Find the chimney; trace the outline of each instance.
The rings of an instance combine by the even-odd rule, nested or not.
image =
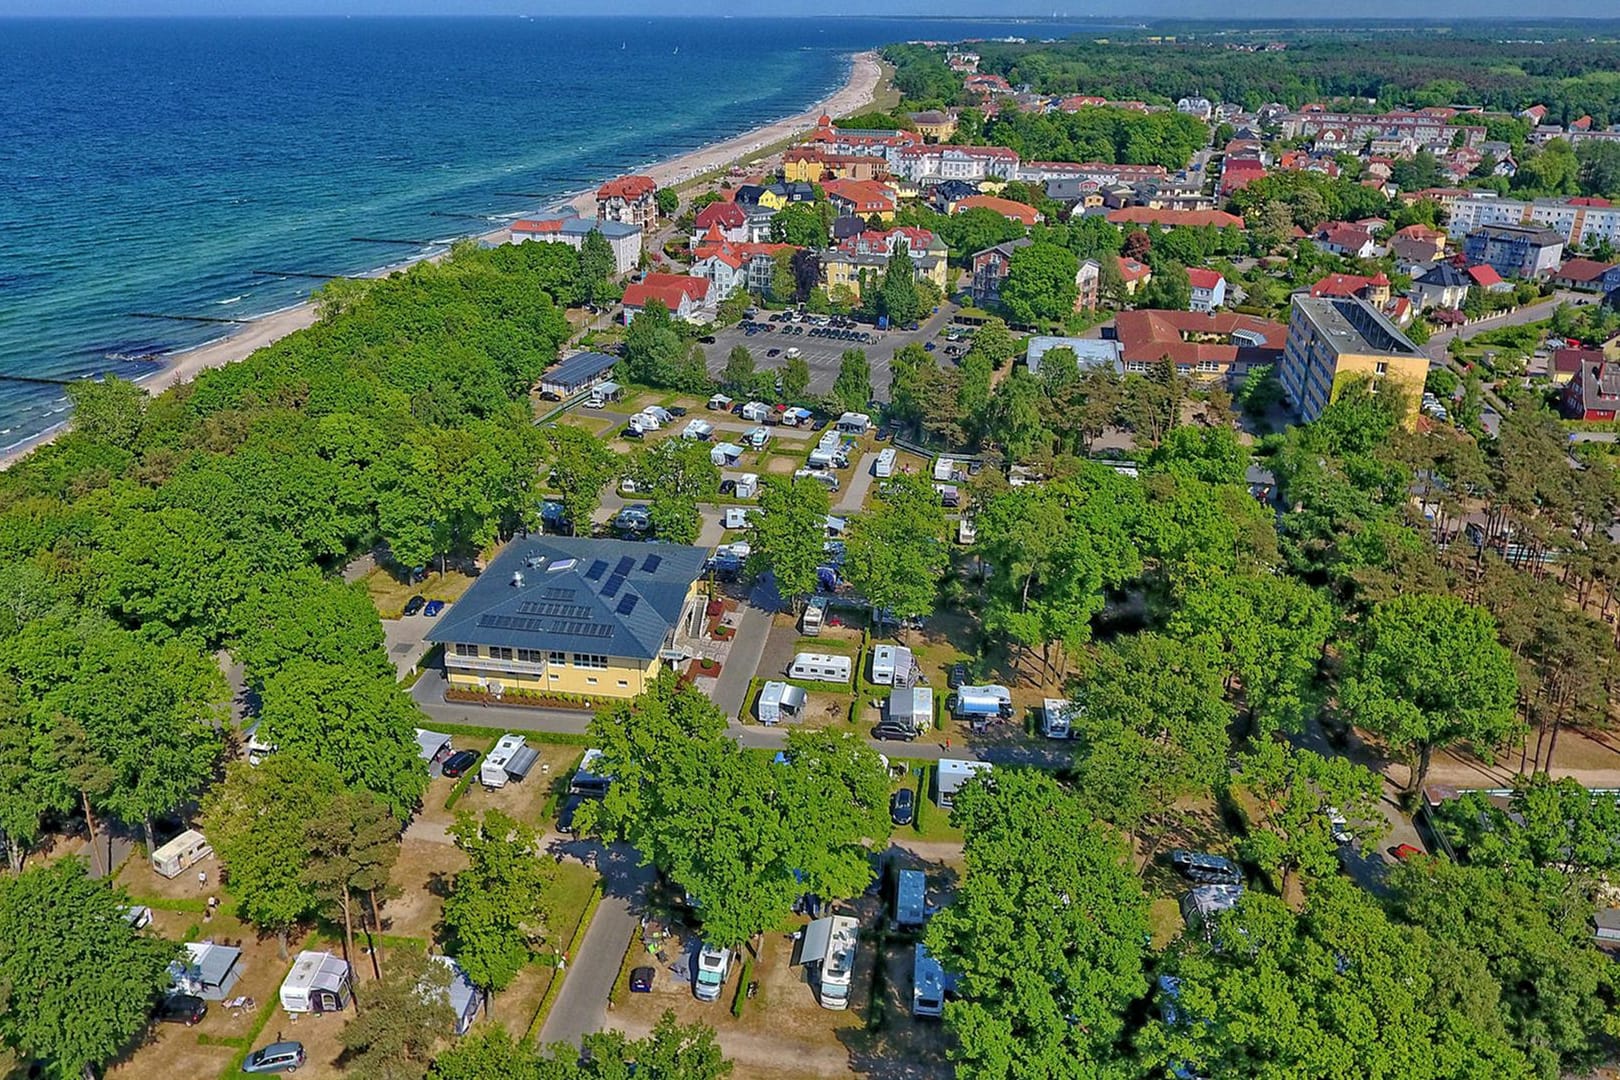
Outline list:
[[[514,572],[511,583],[514,588],[522,587],[523,583],[523,577],[521,572]]]

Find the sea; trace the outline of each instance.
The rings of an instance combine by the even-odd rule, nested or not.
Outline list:
[[[331,18],[53,19],[0,21],[0,448],[13,448],[67,421],[64,381],[113,373],[129,378],[160,377],[165,356],[226,336],[244,320],[298,304],[328,276],[360,273],[419,258],[629,171],[801,111],[843,84],[855,51],[903,40],[1066,36],[1080,24],[895,18]]]

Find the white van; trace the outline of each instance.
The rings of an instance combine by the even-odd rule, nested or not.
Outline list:
[[[850,683],[852,676],[852,660],[847,656],[828,654],[799,653],[794,658],[788,670],[789,678],[838,683]]]

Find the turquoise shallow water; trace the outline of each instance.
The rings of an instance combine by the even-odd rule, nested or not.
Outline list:
[[[229,323],[141,319],[136,312],[232,320],[302,301],[317,281],[256,275],[253,270],[354,273],[422,254],[455,237],[491,228],[490,219],[533,210],[610,176],[799,111],[841,83],[852,51],[896,40],[1028,33],[1014,25],[887,19],[506,19],[54,20],[0,22],[0,374],[65,379],[114,371],[133,377],[153,369],[136,358],[201,344],[228,331]],[[16,443],[65,420],[61,389],[0,379],[0,447]]]

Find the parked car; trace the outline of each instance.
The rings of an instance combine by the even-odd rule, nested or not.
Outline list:
[[[915,805],[915,794],[910,788],[902,788],[891,795],[890,808],[891,822],[896,826],[904,826],[909,825],[914,821]]]
[[[1425,854],[1422,849],[1407,843],[1402,843],[1390,849],[1390,853],[1398,860],[1403,862],[1415,857]]]
[[[558,815],[558,830],[571,835],[577,831],[574,822],[575,815],[582,801],[582,797],[578,795],[570,795],[563,805]]]
[[[736,480],[722,480],[717,491],[721,495],[734,495],[736,488]]]
[[[629,982],[629,990],[633,993],[651,993],[656,970],[650,966],[642,966],[632,970]]]
[[[464,749],[452,753],[444,762],[441,767],[441,772],[443,776],[451,778],[458,778],[465,774],[478,760],[480,755],[476,750]]]
[[[302,1043],[294,1041],[284,1041],[272,1043],[249,1054],[241,1067],[243,1072],[253,1074],[270,1074],[295,1072],[305,1061],[305,1053]]]
[[[633,439],[640,440],[645,436],[640,428],[632,426],[627,426],[621,433],[621,437],[628,439]]]
[[[947,679],[947,687],[954,690],[965,684],[969,678],[967,665],[963,663],[956,663],[950,669]]]
[[[916,731],[909,725],[900,723],[881,722],[874,728],[873,737],[882,741],[911,741],[917,737]]]
[[[1201,884],[1242,884],[1242,871],[1230,860],[1222,856],[1176,848],[1170,854],[1170,862],[1174,869],[1188,880]]]
[[[446,605],[446,601],[435,599],[427,602],[423,610],[423,615],[430,618],[440,616]]]
[[[667,410],[672,417],[683,417],[687,415],[688,411],[686,407],[678,405],[668,406]]]
[[[164,998],[159,1005],[157,1012],[157,1019],[166,1022],[182,1023],[189,1027],[201,1021],[207,1013],[207,1006],[203,999],[195,995],[183,994],[173,994]]]
[[[781,354],[781,349],[773,347],[767,351],[767,358],[773,358]]]
[[[411,596],[403,607],[403,615],[408,616],[414,616],[420,613],[426,605],[426,599],[419,594]]]

